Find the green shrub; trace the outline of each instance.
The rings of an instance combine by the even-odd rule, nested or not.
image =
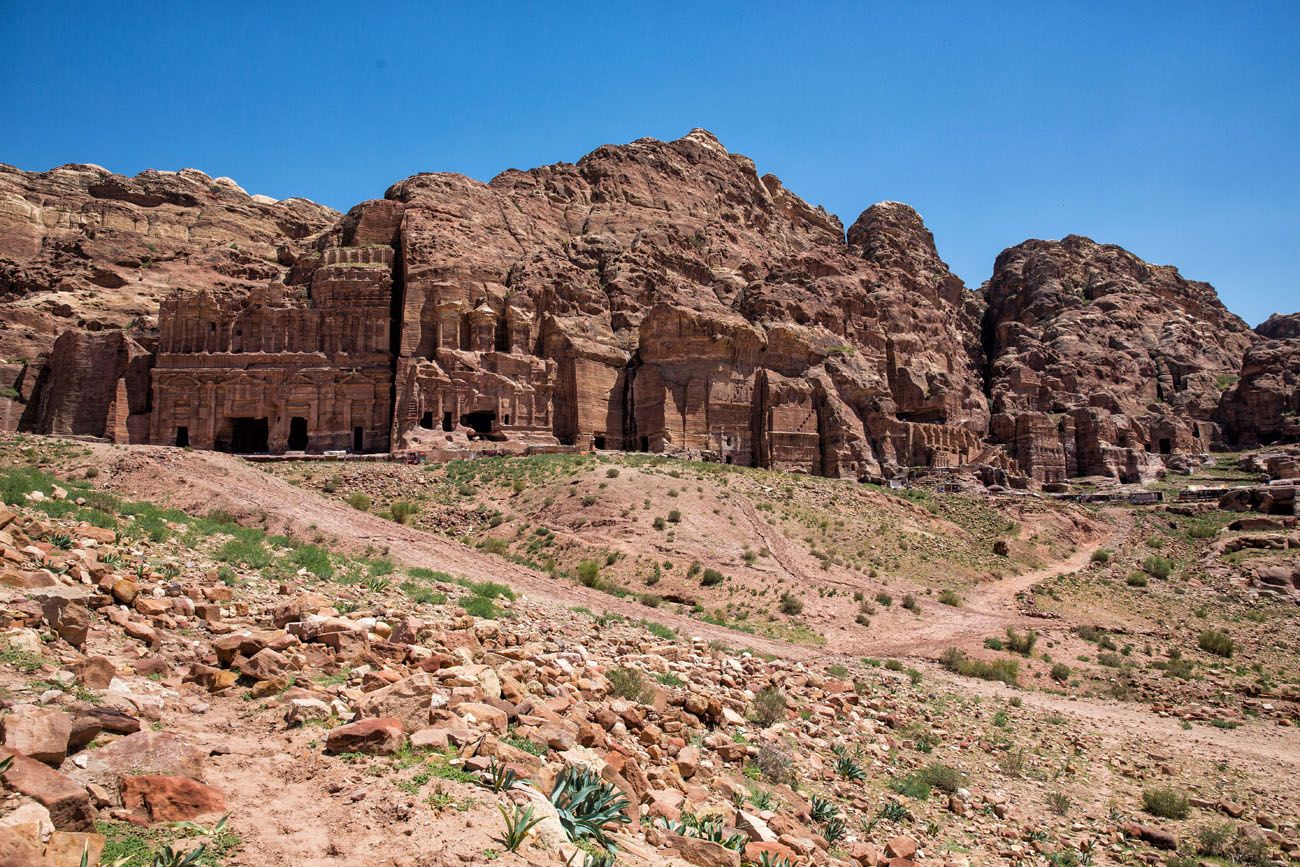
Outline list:
[[[363,493],[358,492],[349,495],[344,499],[348,504],[354,508],[361,511],[369,511],[371,507],[372,503],[371,497]]]
[[[1039,635],[1032,629],[1023,634],[1017,632],[1012,628],[1008,628],[1006,632],[1007,636],[1007,649],[1022,656],[1028,657],[1032,655]]]
[[[1157,555],[1153,555],[1146,558],[1142,564],[1143,569],[1151,576],[1161,580],[1166,579],[1172,574],[1173,568],[1173,563],[1167,558]]]
[[[1099,548],[1093,551],[1090,558],[1092,562],[1100,564],[1108,564],[1112,556],[1112,552],[1108,549],[1104,548]]]
[[[920,606],[913,594],[906,594],[902,603],[903,608],[915,614],[920,614]]]
[[[1133,572],[1126,577],[1126,584],[1131,587],[1147,587],[1149,582],[1146,574],[1139,572]]]
[[[944,589],[939,596],[939,603],[954,607],[960,607],[961,601],[957,593],[951,589]]]
[[[1143,801],[1144,809],[1149,813],[1160,818],[1175,819],[1186,819],[1190,812],[1190,804],[1186,795],[1170,787],[1154,787],[1143,790]]]
[[[1019,664],[1015,659],[1000,658],[989,661],[969,658],[959,648],[948,648],[941,658],[941,664],[949,670],[962,675],[993,681],[998,681],[1011,685],[1017,685]]]
[[[796,616],[802,612],[804,605],[803,601],[789,592],[784,592],[780,599],[779,610],[784,614],[791,616]]]
[[[750,712],[750,718],[762,727],[769,727],[786,718],[788,700],[784,692],[775,687],[769,686],[763,688],[755,695]]]
[[[1050,675],[1052,679],[1060,683],[1066,683],[1069,679],[1071,674],[1071,670],[1069,666],[1063,663],[1054,663],[1051,669]]]
[[[889,593],[882,591],[877,593],[875,597],[876,601],[883,606],[888,607],[892,605],[893,599]]]
[[[414,503],[402,500],[398,500],[393,502],[389,508],[389,513],[394,521],[400,524],[408,524],[412,518],[420,512],[420,508]]]
[[[600,564],[594,560],[583,560],[578,564],[577,571],[577,579],[580,584],[587,587],[598,587],[600,582]]]
[[[703,570],[700,582],[702,586],[708,587],[717,585],[723,583],[724,577],[722,573],[712,568],[707,568]]]
[[[924,780],[932,787],[948,794],[954,793],[963,786],[965,778],[963,774],[955,768],[939,763],[932,763],[924,768],[919,772]]]
[[[1233,640],[1226,634],[1217,630],[1209,629],[1201,632],[1198,637],[1198,647],[1202,650],[1226,658],[1232,657],[1235,647]]]
[[[606,673],[606,677],[611,683],[610,693],[614,696],[640,702],[648,702],[653,695],[653,690],[646,682],[644,675],[639,670],[619,667],[610,670]]]
[[[501,613],[491,598],[477,595],[470,595],[460,598],[459,603],[460,607],[469,615],[483,619],[496,619]]]

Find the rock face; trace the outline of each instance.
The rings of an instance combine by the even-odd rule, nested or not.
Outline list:
[[[503,173],[487,184],[452,174],[417,174],[340,217],[299,200],[266,204],[195,171],[124,178],[87,166],[0,175],[13,188],[0,247],[11,273],[56,273],[74,283],[102,266],[120,277],[94,284],[124,312],[169,289],[154,328],[86,334],[110,322],[80,317],[84,329],[58,341],[47,359],[12,371],[24,429],[245,452],[387,452],[435,457],[591,449],[646,451],[838,477],[885,479],[913,467],[986,466],[999,478],[1031,476],[1043,482],[1093,472],[1132,480],[1163,468],[1162,454],[1205,451],[1219,436],[1219,393],[1256,337],[1218,302],[1212,287],[1082,238],[1026,242],[1003,253],[985,290],[971,293],[944,263],[918,213],[895,201],[872,205],[845,232],[837,218],[797,197],[701,129],[675,141],[642,140],[598,149],[578,162]],[[10,278],[11,306],[35,309],[36,283]],[[154,224],[171,245],[166,256],[150,254]],[[56,253],[75,241],[85,258]],[[0,397],[0,421],[16,414]]]
[[[299,253],[301,241],[333,224],[338,213],[303,199],[272,200],[248,195],[228,178],[214,178],[190,168],[177,172],[145,171],[131,179],[92,165],[65,165],[46,172],[26,172],[0,163],[0,359],[0,430],[18,427],[69,434],[68,417],[43,413],[35,420],[23,417],[44,389],[40,359],[55,349],[55,337],[71,329],[85,338],[87,332],[135,344],[151,352],[159,300],[179,286],[239,296],[287,272]],[[85,417],[127,412],[113,405],[118,390],[108,373],[99,376],[82,360],[74,383],[52,382],[56,402],[66,403],[80,394],[95,400],[78,411],[82,418],[74,427],[85,427]],[[147,418],[136,434],[147,436]],[[63,354],[84,348],[76,341]],[[114,351],[96,346],[94,353]]]
[[[1173,267],[1152,265],[1118,247],[1071,235],[1060,241],[1028,241],[1001,253],[985,290],[988,306],[984,321],[984,344],[989,364],[989,384],[994,414],[990,438],[1005,445],[1023,469],[1042,481],[1076,475],[1099,474],[1134,480],[1161,465],[1153,456],[1205,451],[1218,434],[1214,420],[1221,389],[1236,375],[1254,336],[1242,321],[1225,309],[1210,285],[1186,280]]]
[[[1252,346],[1243,359],[1239,380],[1225,392],[1219,410],[1219,418],[1231,443],[1241,447],[1287,442],[1300,442],[1300,312],[1287,315],[1275,314],[1255,329],[1263,339]]]
[[[163,304],[152,440],[232,448],[222,426],[256,425],[255,450],[327,449],[455,454],[474,447],[512,451],[589,447],[664,452],[837,476],[879,475],[902,466],[958,464],[978,454],[988,415],[979,377],[979,300],[943,265],[919,216],[904,204],[884,203],[865,211],[845,238],[837,219],[789,194],[772,176],[759,177],[749,159],[728,153],[710,134],[698,130],[675,142],[647,140],[598,150],[576,164],[507,172],[486,184],[446,173],[414,176],[351,211],[289,275],[289,285],[220,310],[194,293]],[[394,407],[387,407],[384,368],[392,364]]]

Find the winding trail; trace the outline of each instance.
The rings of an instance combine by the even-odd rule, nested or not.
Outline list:
[[[882,628],[828,634],[828,647],[815,648],[738,632],[660,609],[652,611],[637,603],[554,578],[433,533],[402,525],[291,484],[238,458],[219,453],[144,446],[127,448],[90,444],[101,465],[100,485],[121,495],[157,501],[199,513],[218,508],[304,538],[330,537],[342,551],[360,552],[370,547],[407,566],[424,566],[479,580],[504,581],[534,601],[570,607],[578,605],[639,620],[647,617],[689,635],[809,663],[828,663],[868,655],[916,658],[931,678],[958,686],[961,692],[1008,698],[1015,694],[1026,705],[1088,722],[1109,737],[1125,738],[1175,752],[1188,750],[1255,763],[1284,763],[1300,769],[1300,733],[1296,729],[1253,725],[1230,731],[1201,726],[1185,732],[1177,720],[1132,703],[1073,699],[951,675],[931,661],[948,647],[977,648],[984,638],[1008,628],[1044,622],[1019,613],[1016,596],[1044,580],[1085,568],[1098,547],[1118,547],[1133,529],[1132,515],[1123,510],[1112,510],[1113,530],[1106,538],[1080,548],[1066,560],[970,589],[960,608],[930,603],[921,618],[893,611]]]

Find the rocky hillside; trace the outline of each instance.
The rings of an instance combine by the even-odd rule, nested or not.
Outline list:
[[[333,224],[339,214],[302,198],[277,201],[264,196],[250,196],[229,178],[214,178],[191,168],[177,172],[145,171],[131,179],[97,166],[75,163],[43,172],[27,172],[0,163],[0,346],[0,362],[35,358],[50,350],[57,335],[70,328],[94,331],[139,325],[146,336],[161,297],[179,287],[210,288],[246,292],[250,287],[282,276],[294,259],[297,242]]]
[[[784,644],[533,574],[502,558],[437,542],[445,557],[411,556],[421,531],[359,511],[348,521],[329,500],[254,477],[259,469],[225,455],[20,437],[0,442],[0,858],[21,865],[97,865],[204,864],[216,867],[350,863],[411,867],[469,864],[659,867],[955,867],[999,863],[1157,863],[1167,856],[1281,864],[1300,855],[1296,789],[1295,605],[1276,605],[1195,565],[1208,540],[1194,528],[1219,526],[1232,515],[1125,511],[1120,523],[1141,522],[1113,551],[1028,592],[1052,611],[1028,617],[1006,610],[1016,628],[991,630],[966,651],[951,645],[937,663],[912,639],[902,659]],[[197,488],[211,484],[249,492],[286,488],[269,526],[298,515],[294,533],[242,524],[214,498],[187,512],[126,494],[151,482],[180,501],[199,502]],[[896,622],[881,615],[870,631],[920,639],[945,635],[943,609],[966,614],[974,599],[909,607]],[[1178,560],[1179,575],[1127,581],[1155,545]],[[209,477],[178,484],[179,462],[212,466]],[[1216,550],[1259,532],[1258,514],[1245,534],[1213,533]],[[1295,518],[1275,515],[1269,537],[1287,543]],[[610,486],[644,487],[625,471]],[[792,478],[791,485],[829,486],[825,480]]]

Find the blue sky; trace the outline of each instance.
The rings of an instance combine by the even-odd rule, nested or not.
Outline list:
[[[232,177],[250,192],[311,198],[343,210],[417,171],[458,171],[485,181],[503,169],[574,160],[601,144],[677,136],[704,126],[804,197],[838,214],[847,225],[870,203],[888,198],[908,202],[923,214],[949,264],[973,287],[988,278],[997,252],[1027,238],[1085,234],[1215,284],[1227,305],[1254,325],[1273,311],[1300,307],[1300,3],[606,3],[169,3],[57,4],[0,0],[0,71],[6,126],[0,161],[39,171],[67,162],[94,162],[119,172],[190,167]]]

